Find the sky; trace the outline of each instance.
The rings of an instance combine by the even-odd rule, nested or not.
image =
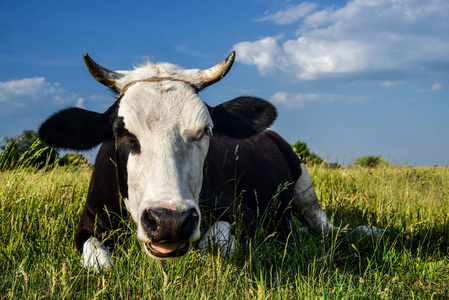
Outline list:
[[[414,166],[425,165],[449,165],[449,0],[408,0],[300,1],[262,0],[124,1],[0,1],[0,136],[14,137],[28,129],[36,130],[49,115],[63,108],[75,106],[99,112],[104,111],[115,101],[110,92],[91,77],[84,64],[82,55],[85,51],[98,63],[111,70],[127,70],[146,61],[174,63],[184,68],[206,69],[223,60],[232,50],[236,50],[236,62],[226,78],[200,93],[201,98],[212,106],[242,95],[252,95],[269,100],[278,108],[279,117],[271,128],[278,132],[289,142],[304,141],[311,150],[328,161],[349,164],[359,157],[367,155],[381,156],[393,164]]]

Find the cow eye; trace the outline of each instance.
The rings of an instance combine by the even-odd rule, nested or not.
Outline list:
[[[213,136],[212,130],[212,126],[210,125],[209,125],[205,127],[204,128],[202,131],[200,129],[193,137],[192,135],[189,139],[189,141],[200,141],[205,137],[209,137]]]
[[[136,154],[140,153],[140,144],[137,138],[133,135],[128,133],[129,134],[119,133],[121,134],[116,134],[115,139],[116,137],[116,145],[121,144],[131,153]]]
[[[138,140],[136,138],[132,137],[128,137],[130,147],[130,151],[132,154],[136,154],[140,153],[140,144]]]
[[[213,126],[207,126],[204,128],[203,135],[204,136],[209,136],[209,137],[213,136],[212,127]]]

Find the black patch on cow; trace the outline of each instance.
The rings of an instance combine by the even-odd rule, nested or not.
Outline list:
[[[113,140],[112,122],[116,114],[118,102],[115,102],[107,111],[102,114],[74,107],[65,109],[58,112],[53,115],[42,124],[39,129],[39,138],[52,147],[79,150],[87,150],[92,148],[105,141]]]
[[[128,131],[125,127],[125,124],[122,117],[118,117],[113,125],[113,132],[114,132],[117,154],[116,158],[117,162],[117,168],[119,185],[121,194],[123,198],[128,198],[128,189],[127,180],[128,182],[127,164],[128,158],[130,154],[140,154],[140,144],[136,136]]]
[[[84,242],[91,236],[97,237],[107,244],[115,244],[116,236],[111,236],[110,232],[114,231],[121,227],[121,220],[127,218],[127,214],[124,205],[119,196],[119,186],[117,180],[117,171],[115,159],[116,155],[116,151],[113,140],[103,143],[99,149],[95,162],[85,205],[80,222],[75,232],[76,250],[82,252]],[[108,240],[105,239],[104,235],[108,236]]]
[[[278,135],[269,129],[259,134],[246,139],[236,139],[223,135],[214,135],[210,140],[209,150],[205,161],[203,182],[199,205],[202,213],[201,217],[205,230],[218,220],[227,221],[232,224],[240,220],[244,222],[244,229],[238,235],[245,233],[251,236],[263,225],[268,227],[263,229],[269,234],[276,232],[288,233],[287,228],[291,213],[290,204],[294,194],[294,184],[300,175],[301,162],[292,150],[290,145]],[[277,197],[273,198],[276,193]]]
[[[117,145],[122,142],[126,144],[127,148],[129,148],[129,152],[133,154],[137,154],[140,153],[140,144],[136,136],[130,132],[125,128],[125,124],[123,120],[123,117],[118,117],[114,123],[113,128],[113,130]]]
[[[292,149],[291,145],[286,142],[280,135],[273,131],[268,130],[265,132],[265,136],[271,139],[275,144],[281,153],[289,168],[292,178],[292,182],[296,182],[302,174],[302,170],[300,166],[302,162],[298,156]]]
[[[217,106],[212,108],[208,106],[209,111],[214,124],[214,132],[236,138],[240,139],[249,137],[262,131],[271,125],[275,120],[277,116],[276,108],[269,101],[254,97],[239,97],[223,103]]]

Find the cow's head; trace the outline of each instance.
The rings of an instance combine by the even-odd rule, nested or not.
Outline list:
[[[198,203],[203,177],[203,166],[211,137],[214,133],[239,138],[248,137],[269,127],[276,117],[275,108],[267,101],[250,97],[241,97],[224,103],[215,107],[208,107],[197,94],[200,90],[222,79],[232,66],[235,55],[234,51],[229,57],[219,64],[207,70],[184,70],[172,64],[148,64],[131,71],[111,71],[98,65],[85,53],[84,58],[90,72],[96,80],[114,90],[121,96],[105,113],[101,114],[77,108],[71,108],[60,111],[44,122],[39,130],[40,138],[54,147],[82,150],[91,148],[106,140],[115,139],[117,154],[117,166],[120,190],[129,212],[138,226],[137,237],[143,242],[145,251],[154,258],[170,258],[184,255],[190,247],[190,243],[200,237],[200,214]]]

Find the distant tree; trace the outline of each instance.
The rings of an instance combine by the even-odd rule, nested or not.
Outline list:
[[[389,163],[380,156],[374,156],[368,155],[356,159],[353,165],[358,166],[365,167],[374,168],[381,165],[388,165]]]
[[[323,163],[323,159],[315,154],[314,152],[310,152],[309,148],[307,147],[306,143],[302,142],[298,140],[296,143],[291,145],[293,150],[305,163],[312,164],[319,164]]]
[[[48,161],[49,164],[53,164],[59,155],[58,151],[48,146],[43,142],[39,140],[38,133],[32,130],[24,130],[21,135],[14,138],[9,138],[5,137],[4,140],[5,144],[0,147],[2,151],[0,154],[0,165],[1,169],[9,169],[17,167],[21,164],[25,164],[28,166],[38,166],[42,167]]]

